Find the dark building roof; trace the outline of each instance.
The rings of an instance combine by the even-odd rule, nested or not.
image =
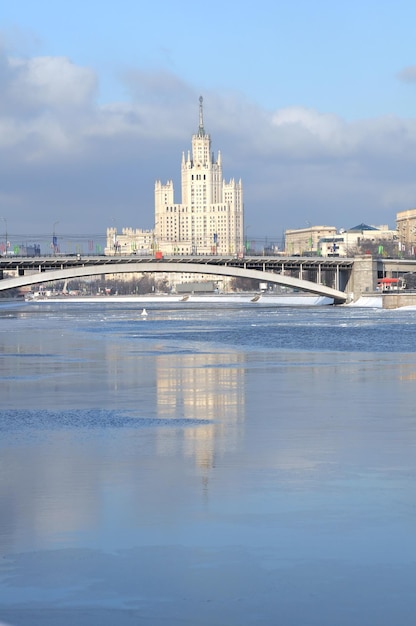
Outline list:
[[[349,232],[360,231],[358,232],[365,231],[378,231],[379,229],[375,227],[367,225],[367,224],[362,223],[350,229],[349,228]]]

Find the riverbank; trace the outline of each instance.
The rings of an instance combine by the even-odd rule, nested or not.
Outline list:
[[[391,309],[416,308],[416,292],[384,292],[382,293],[378,293],[368,294],[349,304],[347,306],[372,308]]]
[[[25,299],[30,303],[89,303],[112,303],[116,302],[123,303],[136,303],[143,306],[151,304],[172,304],[176,303],[189,304],[227,304],[232,303],[240,305],[293,306],[326,306],[334,304],[332,298],[310,294],[290,294],[268,295],[256,293],[243,293],[239,294],[211,294],[207,295],[187,294],[160,294],[137,295],[121,296],[117,295],[99,296],[65,296],[37,297]]]

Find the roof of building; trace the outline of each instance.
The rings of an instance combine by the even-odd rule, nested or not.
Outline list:
[[[362,223],[350,229],[349,228],[349,232],[358,231],[375,231],[379,230],[379,229],[373,226],[370,226],[366,224]]]

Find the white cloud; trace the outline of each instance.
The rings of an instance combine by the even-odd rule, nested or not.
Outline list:
[[[404,161],[413,162],[416,148],[416,119],[401,119],[394,116],[386,116],[379,118],[347,122],[332,114],[325,114],[309,109],[301,107],[293,107],[276,111],[273,117],[273,124],[278,132],[277,139],[283,141],[288,157],[297,157],[302,160],[306,158],[313,160],[325,157],[332,158],[360,161],[365,169],[381,161],[387,162],[399,158]]]
[[[48,159],[53,158],[56,153],[63,153],[74,148],[81,137],[83,127],[90,119],[95,107],[95,96],[97,89],[97,79],[91,69],[78,67],[63,57],[37,57],[30,59],[15,58],[0,54],[0,87],[2,95],[0,106],[0,148],[19,152],[23,160]]]
[[[403,82],[410,83],[416,83],[416,67],[415,65],[413,66],[409,66],[402,69],[397,75],[398,79]]]
[[[36,114],[40,109],[67,110],[72,110],[90,106],[94,101],[97,89],[97,79],[92,69],[75,66],[69,59],[62,57],[37,57],[30,59],[11,57],[0,53],[0,84],[2,95],[1,111],[5,114],[11,114],[15,112],[22,114]]]
[[[10,60],[10,65],[14,79],[11,85],[11,89],[15,96],[28,96],[37,105],[69,108],[88,105],[94,98],[97,87],[97,81],[93,72],[89,69],[76,66],[64,57],[39,57],[28,60],[14,58]]]
[[[276,127],[284,127],[289,125],[294,126],[299,126],[320,139],[325,141],[332,140],[343,131],[344,125],[340,119],[334,115],[328,114],[322,114],[316,111],[302,107],[297,106],[295,107],[290,107],[278,110],[273,116],[272,121]]]

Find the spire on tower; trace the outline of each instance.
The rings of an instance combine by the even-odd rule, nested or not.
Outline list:
[[[203,121],[203,98],[204,97],[200,96],[199,101],[199,123],[198,136],[204,136],[205,134],[204,126]]]

